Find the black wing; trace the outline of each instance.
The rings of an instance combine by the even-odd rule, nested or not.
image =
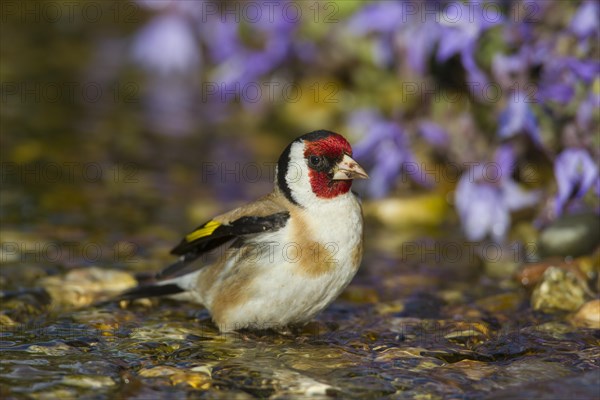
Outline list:
[[[228,223],[222,223],[218,221],[211,220],[200,226],[185,237],[180,244],[171,251],[171,254],[180,256],[179,260],[157,274],[156,279],[162,279],[176,275],[191,262],[203,254],[216,248],[237,237],[246,235],[278,230],[284,226],[289,218],[289,212],[281,212],[265,216],[245,216]]]

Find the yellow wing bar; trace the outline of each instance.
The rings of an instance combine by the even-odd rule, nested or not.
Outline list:
[[[202,228],[197,229],[186,236],[185,238],[187,242],[191,242],[206,236],[209,236],[222,224],[216,221],[212,220],[201,227]]]

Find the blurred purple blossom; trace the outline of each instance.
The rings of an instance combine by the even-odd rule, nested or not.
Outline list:
[[[170,13],[156,15],[137,33],[133,40],[133,58],[144,68],[162,75],[166,75],[174,73],[190,73],[198,70],[202,60],[199,44],[196,39],[194,32],[186,18],[178,13]]]
[[[516,167],[516,158],[514,150],[512,146],[508,144],[504,144],[499,147],[496,151],[494,157],[495,163],[498,169],[498,173],[500,177],[505,180],[509,179],[512,175]]]
[[[597,183],[599,176],[598,166],[594,161],[586,150],[577,148],[568,148],[558,155],[555,161],[554,172],[558,187],[558,192],[555,199],[555,211],[557,215],[561,214],[568,201],[582,198],[592,186]]]
[[[457,54],[460,54],[463,66],[467,72],[469,82],[483,84],[487,83],[487,79],[475,61],[475,54],[477,42],[482,33],[492,27],[502,22],[504,18],[501,14],[497,14],[493,19],[486,12],[485,14],[481,3],[478,2],[467,5],[460,2],[452,3],[457,10],[456,15],[446,15],[446,13],[441,13],[440,24],[441,27],[440,38],[436,57],[439,63],[446,61],[451,57]],[[474,93],[480,93],[479,90]]]
[[[383,1],[369,4],[360,10],[349,20],[348,27],[353,34],[364,35],[373,32],[380,34],[376,39],[376,48],[386,47],[392,50],[399,44],[406,52],[406,59],[410,67],[417,72],[423,74],[429,57],[437,46],[437,62],[444,62],[454,55],[460,55],[463,66],[467,72],[469,83],[484,85],[487,81],[485,73],[480,69],[475,60],[476,44],[482,33],[490,28],[502,22],[504,18],[500,13],[494,14],[488,9],[484,11],[480,3],[464,4],[460,2],[449,2],[446,7],[440,1],[413,2],[405,1]],[[389,58],[391,53],[377,52],[376,57],[380,65]]]
[[[588,0],[583,2],[571,20],[570,29],[578,38],[582,39],[593,36],[596,36],[596,41],[600,30],[600,6],[597,0]]]
[[[441,32],[440,26],[435,21],[433,16],[426,17],[419,23],[411,23],[404,32],[403,39],[406,44],[407,60],[410,67],[417,72],[421,74],[425,73],[429,56],[432,54]]]
[[[548,83],[545,85],[541,85],[539,89],[539,99],[544,102],[549,101],[554,101],[560,104],[565,105],[569,103],[573,97],[575,93],[575,89],[572,85],[558,82],[554,83]]]
[[[380,66],[384,66],[392,63],[394,58],[395,41],[396,33],[400,31],[405,17],[404,8],[404,3],[399,1],[388,1],[369,4],[356,13],[348,22],[348,28],[350,32],[356,35],[365,35],[374,32],[379,34],[375,39],[373,54],[375,62]]]
[[[542,103],[552,101],[562,105],[567,105],[573,100],[581,83],[588,85],[600,76],[600,64],[597,59],[591,59],[581,58],[586,54],[586,49],[580,49],[577,57],[566,55],[558,49],[562,32],[558,31],[556,36],[543,36],[531,34],[524,37],[512,36],[509,44],[519,49],[516,53],[510,55],[496,54],[493,60],[492,68],[494,76],[504,88],[510,88],[521,84],[521,90],[535,90],[536,94],[535,100]],[[527,83],[532,71],[537,69],[542,73],[536,86],[532,83]],[[597,6],[584,3],[578,13],[581,17],[583,12],[590,12],[596,10]],[[510,30],[513,24],[506,26],[506,30]],[[535,24],[525,24],[532,28]],[[594,20],[593,25],[597,25],[597,21]]]
[[[421,74],[425,74],[427,60],[439,39],[440,27],[435,11],[440,9],[438,1],[415,2],[405,1],[383,1],[369,4],[357,12],[348,22],[348,28],[354,35],[365,35],[371,33],[379,33],[375,40],[374,52],[375,60],[380,66],[391,63],[396,48],[401,47],[406,53],[406,59],[409,66],[415,71]]]
[[[575,95],[576,86],[580,81],[589,82],[598,72],[596,63],[583,61],[572,58],[560,57],[549,55],[547,61],[545,59],[543,71],[539,86],[538,100],[543,101],[554,101],[560,104],[567,104],[572,100]]]
[[[191,18],[199,18],[207,11],[205,6],[206,0],[196,0],[192,1],[182,0],[136,0],[134,1],[142,7],[157,13],[164,13],[175,12]]]
[[[544,101],[552,100],[562,104],[568,104],[573,98],[575,94],[576,86],[581,82],[588,84],[600,75],[600,63],[595,60],[582,60],[571,57],[562,57],[555,55],[548,55],[548,57],[544,62],[543,73],[539,85],[539,100]]]
[[[582,60],[572,57],[565,59],[565,63],[568,68],[581,80],[586,83],[590,83],[597,77],[600,75],[600,61],[596,60]]]
[[[238,22],[233,18],[219,18],[209,21],[203,29],[203,33],[211,56],[217,64],[213,77],[220,89],[229,92],[238,92],[244,101],[244,88],[250,83],[254,83],[263,76],[271,72],[289,58],[293,53],[302,58],[309,57],[310,47],[306,43],[293,41],[293,36],[298,24],[297,21],[286,18],[284,13],[263,13],[256,21],[250,24],[245,21]],[[250,39],[257,42],[251,45],[246,42]],[[248,32],[241,32],[242,28],[247,28]]]
[[[464,174],[461,178],[457,186],[455,193],[455,201],[457,210],[467,239],[472,241],[481,240],[489,233],[495,241],[501,241],[510,225],[510,217],[508,208],[504,201],[504,197],[501,188],[494,185],[482,183],[474,183],[468,177],[469,174]],[[472,171],[476,174],[481,174],[481,168],[477,168]]]
[[[419,132],[424,139],[431,145],[435,147],[446,147],[449,143],[450,139],[447,132],[439,125],[433,122],[429,121],[421,121],[418,126]]]
[[[492,72],[494,77],[499,83],[505,87],[509,87],[514,84],[514,77],[518,76],[524,72],[528,66],[527,57],[520,53],[508,55],[497,53],[494,57],[492,63]]]
[[[437,60],[443,62],[455,54],[472,53],[475,49],[475,45],[481,34],[486,30],[502,22],[503,18],[500,14],[495,19],[491,19],[485,16],[482,4],[478,2],[468,5],[458,2],[454,2],[452,9],[456,8],[456,13],[441,13],[439,18],[442,29],[437,56]]]
[[[175,0],[137,0],[136,3],[145,8],[150,9],[156,11],[161,11],[165,10],[169,7],[177,4]]]
[[[359,160],[369,162],[374,165],[370,172],[370,179],[367,183],[370,195],[376,198],[384,197],[394,186],[396,181],[403,171],[419,184],[428,185],[420,172],[420,168],[411,151],[404,130],[398,123],[382,118],[377,112],[367,109],[354,112],[349,122],[350,129],[357,132],[361,132],[365,137],[354,146],[354,157]]]
[[[554,58],[551,46],[553,44],[548,41],[537,41],[530,39],[524,43],[510,43],[519,49],[516,53],[508,55],[497,53],[494,56],[492,62],[492,70],[494,78],[502,85],[506,88],[514,88],[515,83],[521,83],[521,79],[528,77],[531,69],[541,67],[549,59]],[[526,89],[522,86],[521,89]]]
[[[541,138],[537,121],[530,106],[531,100],[524,92],[513,92],[512,95],[509,95],[507,104],[505,108],[500,114],[498,128],[498,136],[502,139],[507,139],[519,134],[524,134],[531,138],[536,145],[541,145]]]
[[[511,220],[510,212],[535,205],[540,200],[540,193],[536,191],[525,191],[510,177],[514,166],[514,152],[507,144],[500,147],[495,156],[495,164],[478,164],[462,175],[455,191],[455,204],[467,239],[472,241],[481,240],[489,234],[493,240],[499,242],[503,240],[510,226]]]
[[[504,90],[506,103],[499,116],[497,134],[504,144],[497,148],[494,161],[502,176],[495,180],[486,175],[486,169],[477,165],[462,176],[455,193],[457,208],[469,239],[480,239],[489,234],[496,240],[502,239],[510,227],[510,211],[534,205],[540,193],[524,191],[511,177],[515,168],[515,152],[504,140],[523,134],[541,148],[542,142],[537,115],[544,122],[545,101],[569,106],[557,112],[559,116],[574,119],[580,131],[592,131],[600,104],[600,95],[594,92],[593,84],[600,76],[600,67],[591,38],[596,38],[600,30],[598,21],[599,5],[598,1],[584,1],[577,7],[569,26],[547,31],[539,30],[545,12],[554,8],[545,1],[534,1],[537,14],[526,20],[512,15],[513,8],[522,6],[522,2],[506,1],[502,7],[486,7],[487,2],[469,2],[446,0],[371,2],[361,7],[348,19],[346,27],[351,34],[372,36],[375,63],[386,68],[395,63],[403,63],[428,81],[427,69],[430,59],[442,64],[453,57],[460,59],[469,84],[488,84],[488,74],[477,62],[480,52],[482,61],[492,56],[492,75]],[[165,76],[197,73],[206,61],[210,83],[217,85],[221,101],[203,104],[203,111],[217,104],[222,108],[214,115],[225,116],[223,100],[241,99],[244,105],[263,107],[252,103],[252,92],[243,90],[250,84],[256,84],[294,59],[311,66],[321,45],[302,38],[302,22],[289,20],[283,13],[265,13],[253,21],[230,14],[203,14],[198,2],[171,0],[137,1],[155,14],[133,39],[133,58],[146,68],[156,72],[162,82],[150,84],[151,109],[156,110],[148,120],[171,114],[177,122],[152,124],[173,131],[188,131],[191,122],[186,104],[193,103],[195,88],[168,84]],[[355,157],[372,165],[371,180],[365,183],[371,196],[380,197],[390,192],[403,173],[422,185],[428,185],[410,148],[409,137],[400,120],[383,118],[376,109],[354,111],[348,124],[363,137],[355,147]],[[568,149],[556,159],[558,185],[557,209],[563,209],[573,191],[578,195],[582,187],[600,179],[595,166],[595,179],[580,171],[593,171],[589,161],[568,152],[584,150]],[[451,142],[444,122],[439,125],[428,120],[406,121],[411,126],[417,125],[417,133],[433,147],[444,148]],[[506,53],[482,51],[481,44],[488,38],[505,41],[494,50],[511,49]],[[564,37],[572,41],[576,35],[580,45],[565,48]],[[494,114],[498,112],[498,105],[486,104]],[[407,113],[407,117],[427,115],[418,113]],[[503,28],[486,34],[492,28],[499,25]],[[207,61],[203,60],[201,50],[207,51]],[[549,144],[553,143],[551,132],[547,132]],[[328,33],[334,37],[340,31],[332,30]],[[275,78],[285,80],[289,78],[286,74]],[[525,96],[534,92],[536,99]]]
[[[583,130],[590,129],[594,118],[594,112],[598,113],[600,109],[600,94],[595,93],[592,91],[582,102],[579,106],[576,116],[576,121],[578,126]]]
[[[354,34],[363,35],[373,32],[384,33],[391,33],[397,31],[405,20],[405,3],[401,1],[384,1],[369,4],[356,13],[348,22],[348,27]]]

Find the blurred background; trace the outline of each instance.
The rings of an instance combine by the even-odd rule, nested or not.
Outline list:
[[[180,235],[215,214],[271,191],[275,161],[291,139],[318,128],[343,133],[353,144],[356,159],[368,169],[371,179],[354,185],[364,202],[373,254],[387,250],[402,260],[433,251],[426,244],[448,239],[462,249],[476,248],[469,258],[482,258],[481,246],[493,245],[499,258],[533,262],[545,256],[572,257],[591,253],[597,246],[600,181],[598,172],[600,84],[598,2],[534,1],[466,2],[448,1],[233,2],[156,0],[129,2],[8,2],[2,5],[2,194],[0,202],[5,261],[21,260],[30,253],[59,268],[101,263],[143,269],[168,261],[167,251]],[[447,256],[438,248],[439,259]]]
[[[161,362],[144,349],[167,354],[173,349],[149,340],[194,347],[196,338],[217,331],[193,331],[195,325],[210,326],[208,314],[163,303],[151,313],[116,309],[63,314],[59,322],[48,312],[90,304],[89,292],[134,284],[129,274],[160,269],[173,260],[167,253],[183,234],[214,215],[270,192],[278,155],[293,138],[313,130],[328,129],[346,136],[371,179],[352,186],[363,200],[366,222],[366,252],[360,273],[339,300],[319,318],[339,353],[343,368],[329,374],[330,383],[348,385],[359,393],[376,397],[411,387],[413,395],[461,396],[531,381],[542,375],[550,379],[597,369],[600,219],[600,61],[600,3],[596,1],[503,0],[499,1],[181,1],[175,0],[91,1],[3,1],[0,7],[0,186],[2,330],[33,321],[45,327],[43,332],[27,327],[6,333],[12,361],[3,364],[0,394],[43,391],[52,381],[76,388],[128,387],[120,378],[122,370]],[[90,328],[114,345],[89,355],[90,367],[77,367],[84,376],[104,371],[111,381],[66,381],[61,357],[48,361],[45,367],[19,367],[32,353],[82,356],[76,348],[97,348]],[[401,341],[403,345],[436,348],[430,355],[377,355],[380,371],[372,375],[373,366],[360,363]],[[448,360],[484,364],[490,378],[475,389],[472,382],[484,378],[447,367]],[[571,396],[573,386],[597,394],[597,373],[547,391]],[[227,342],[213,354],[225,354],[221,371],[227,371],[228,354],[237,354],[241,345]],[[231,373],[222,373],[221,381],[263,397],[272,392],[252,392]],[[242,370],[255,368],[260,357],[284,351],[276,346],[264,354],[250,353]],[[26,289],[42,285],[50,296],[51,309]],[[257,388],[272,378],[272,361],[265,361],[265,370],[256,374]],[[192,350],[193,362],[178,354],[178,369],[203,358]],[[128,361],[104,362],[114,349]],[[78,337],[75,345],[62,339],[62,328]],[[514,360],[515,370],[505,369],[495,360]],[[393,376],[395,365],[413,375]],[[194,336],[184,340],[170,329]],[[101,275],[116,270],[129,275]],[[327,361],[306,370],[326,368]],[[560,344],[567,337],[573,347]]]
[[[275,160],[292,138],[315,129],[330,129],[346,135],[353,144],[357,160],[368,167],[372,180],[355,188],[367,202],[367,210],[384,225],[460,225],[467,240],[505,241],[515,224],[515,212],[538,229],[565,213],[597,210],[600,187],[598,172],[598,110],[600,95],[597,2],[508,1],[463,3],[450,1],[318,2],[229,2],[156,0],[132,2],[7,2],[2,9],[2,186],[1,215],[4,225],[27,231],[66,229],[85,226],[87,234],[161,236],[161,228],[187,230],[213,213],[270,191]],[[370,200],[393,199],[374,209],[368,207]]]

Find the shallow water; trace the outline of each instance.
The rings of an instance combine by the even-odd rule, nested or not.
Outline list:
[[[463,243],[450,205],[452,182],[441,182],[436,193],[414,196],[416,189],[404,181],[398,191],[411,199],[390,197],[384,208],[381,202],[365,202],[367,232],[364,262],[357,276],[340,298],[305,328],[283,333],[268,331],[220,335],[206,311],[194,305],[169,301],[140,301],[130,305],[89,306],[100,292],[133,283],[133,274],[159,270],[173,260],[167,253],[184,233],[216,214],[270,191],[275,158],[299,130],[316,125],[337,129],[341,108],[373,103],[373,96],[382,97],[386,107],[396,101],[388,89],[397,84],[373,71],[361,87],[341,85],[344,103],[313,102],[312,90],[339,81],[336,51],[332,52],[333,70],[319,64],[301,83],[309,101],[281,103],[264,114],[236,105],[227,111],[218,104],[178,104],[166,90],[195,84],[176,80],[153,86],[150,76],[130,65],[127,44],[153,13],[125,1],[122,12],[139,11],[134,21],[112,21],[116,8],[107,1],[103,23],[54,23],[35,16],[44,2],[30,2],[2,24],[3,55],[0,73],[7,90],[20,87],[23,92],[4,100],[0,109],[2,126],[0,220],[0,398],[67,399],[71,398],[138,399],[197,397],[230,399],[319,397],[441,399],[517,398],[578,399],[600,398],[600,303],[598,235],[586,237],[597,252],[573,259],[538,260],[526,246],[501,247],[504,256],[496,257],[496,245]],[[515,214],[511,236],[534,245],[539,233]],[[487,108],[439,103],[446,113],[473,113],[484,122],[495,117]],[[38,99],[39,89],[60,87],[64,95],[76,83],[76,96]],[[104,95],[93,102],[81,95],[81,88],[100,84]],[[189,136],[176,134],[181,112],[192,121]],[[243,175],[242,165],[260,166],[260,179]],[[418,115],[431,113],[407,102],[406,111]],[[159,90],[166,103],[152,104],[149,94]],[[158,113],[167,102],[176,106]],[[209,174],[207,167],[224,168]]]
[[[216,398],[295,398],[304,396],[354,398],[516,398],[597,398],[599,394],[600,364],[600,330],[579,325],[568,312],[543,313],[532,310],[529,291],[509,277],[493,279],[482,264],[468,257],[452,263],[382,249],[377,243],[377,235],[389,235],[382,227],[371,236],[362,269],[344,294],[308,326],[281,333],[270,331],[219,334],[206,311],[194,305],[167,300],[135,303],[123,308],[116,304],[98,307],[75,308],[44,296],[25,294],[3,301],[2,356],[0,374],[3,397],[52,398],[149,398],[200,395]],[[3,265],[4,289],[25,286],[23,278],[33,286],[49,273],[63,280],[65,269],[53,270],[42,265],[11,263]]]

